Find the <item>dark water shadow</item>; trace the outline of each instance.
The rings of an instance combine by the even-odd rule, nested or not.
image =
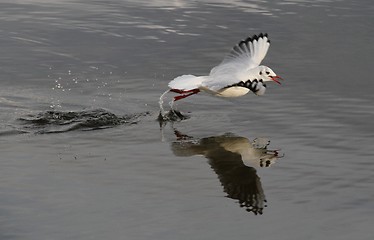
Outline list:
[[[137,124],[142,116],[150,115],[150,113],[146,112],[134,114],[129,114],[122,116],[118,116],[115,114],[103,109],[92,109],[94,110],[76,111],[70,111],[66,112],[62,111],[48,111],[35,114],[30,114],[17,120],[23,131],[32,132],[38,134],[60,133],[72,131],[90,131],[110,128],[121,125],[130,125]]]
[[[279,153],[279,150],[270,150],[267,148],[270,143],[269,139],[261,138],[257,138],[251,141],[247,138],[228,133],[223,135],[209,137],[198,139],[183,134],[176,130],[177,141],[172,142],[171,149],[176,156],[182,156],[187,157],[197,155],[202,155],[206,157],[211,167],[217,175],[220,182],[227,197],[233,199],[238,200],[239,205],[247,211],[259,215],[263,214],[264,208],[267,207],[267,202],[261,182],[260,178],[257,173],[256,168],[265,168],[269,167],[276,162],[276,160],[282,157]]]

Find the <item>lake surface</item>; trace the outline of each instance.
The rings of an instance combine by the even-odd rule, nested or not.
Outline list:
[[[209,0],[204,1],[68,0],[58,1],[36,0],[1,0],[0,8],[0,239],[285,239],[373,239],[374,211],[374,140],[374,83],[372,79],[374,24],[372,1],[257,1],[231,1]],[[177,108],[188,115],[188,119],[161,124],[156,120],[159,112],[158,100],[172,78],[184,74],[206,75],[240,39],[267,31],[272,44],[263,63],[285,79],[282,85],[269,84],[266,94],[260,98],[252,94],[233,100],[224,100],[200,94],[177,102]]]

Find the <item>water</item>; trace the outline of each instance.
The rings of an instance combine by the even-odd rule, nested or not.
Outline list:
[[[374,83],[371,79],[373,47],[373,5],[371,1],[288,1],[277,3],[270,1],[122,1],[118,0],[102,1],[69,0],[61,1],[25,0],[14,1],[3,0],[0,4],[0,193],[0,239],[240,239],[372,239],[374,218],[373,189],[373,95]],[[270,85],[264,97],[250,95],[230,101],[199,95],[180,101],[177,107],[189,117],[181,121],[158,124],[158,99],[170,80],[181,74],[206,75],[239,39],[262,32],[268,32],[272,43],[264,63],[285,79],[283,86]]]

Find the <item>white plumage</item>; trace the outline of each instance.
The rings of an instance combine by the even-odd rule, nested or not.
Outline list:
[[[198,77],[193,75],[183,75],[178,77],[173,80],[168,84],[169,88],[173,89],[177,89],[186,91],[194,89],[198,87],[199,86],[201,86],[204,81],[206,77],[207,76],[202,76]]]
[[[255,79],[261,77],[257,74],[260,72],[256,69],[264,58],[268,50],[270,43],[266,34],[264,35],[260,34],[260,37],[254,36],[242,41],[235,45],[232,50],[224,59],[221,64],[215,67],[210,71],[209,78],[205,84],[211,88],[218,90],[227,86],[237,83],[241,81],[246,81],[249,79]]]

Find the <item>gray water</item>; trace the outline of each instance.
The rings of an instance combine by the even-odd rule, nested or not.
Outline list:
[[[371,0],[311,1],[224,1],[216,0],[194,1],[154,1],[116,0],[101,1],[71,0],[58,1],[36,0],[1,0],[0,8],[0,239],[321,239],[373,239],[374,214],[373,103],[374,5]],[[199,95],[182,100],[176,105],[189,119],[158,124],[158,98],[172,78],[184,74],[203,75],[220,62],[233,45],[243,38],[266,31],[272,43],[264,63],[285,79],[282,85],[269,85],[265,97],[250,95],[232,100],[225,100]]]

